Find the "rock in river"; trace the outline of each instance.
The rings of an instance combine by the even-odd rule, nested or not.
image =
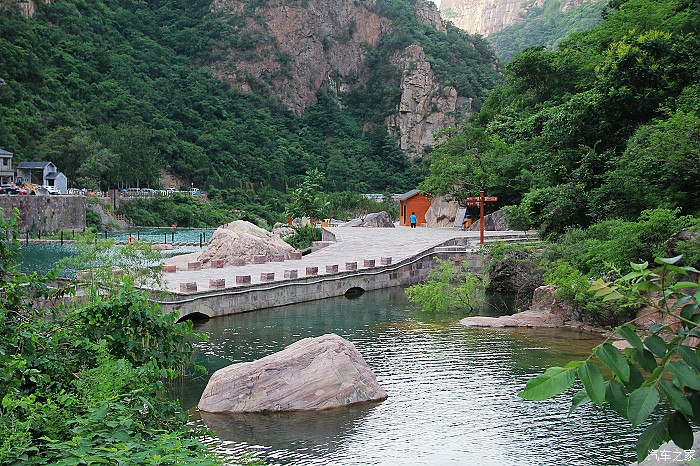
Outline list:
[[[329,334],[318,337],[303,339],[278,352],[253,362],[234,364],[216,371],[212,376],[200,399],[198,407],[201,411],[228,413],[289,411],[320,410],[329,409],[366,401],[379,401],[387,398],[387,394],[379,385],[375,376],[352,343],[335,334]]]
[[[489,327],[493,328],[518,327],[556,328],[565,326],[567,324],[572,325],[572,317],[573,309],[555,296],[556,287],[550,285],[538,287],[534,292],[532,304],[530,310],[514,314],[515,315],[496,317],[487,317],[477,316],[464,318],[459,322],[470,327]]]

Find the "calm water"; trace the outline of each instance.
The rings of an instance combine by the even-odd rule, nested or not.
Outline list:
[[[571,395],[544,402],[527,402],[516,396],[528,379],[551,365],[562,365],[572,359],[584,357],[600,340],[597,335],[561,330],[481,330],[464,328],[458,322],[462,314],[434,316],[418,310],[405,300],[402,288],[368,292],[356,299],[337,298],[219,318],[197,325],[197,329],[210,335],[209,341],[200,345],[198,359],[212,371],[232,363],[250,361],[275,352],[302,338],[333,332],[353,341],[390,396],[385,402],[317,413],[214,415],[191,410],[194,423],[208,426],[217,437],[209,441],[218,451],[233,458],[252,451],[271,464],[322,465],[580,465],[628,464],[634,459],[633,446],[636,435],[610,413],[598,413],[588,406],[567,418]],[[207,376],[187,381],[179,394],[185,405],[192,408],[206,385]],[[592,418],[583,420],[582,413],[591,414]]]
[[[214,230],[210,229],[176,229],[174,233],[168,228],[135,228],[131,230],[123,232],[111,232],[107,234],[108,238],[114,239],[117,241],[128,241],[130,234],[142,241],[161,243],[165,241],[164,234],[167,236],[167,243],[171,243],[174,238],[174,242],[180,242],[199,243],[200,234],[205,234],[205,244],[211,237]]]
[[[71,267],[62,262],[76,254],[76,250],[68,243],[63,246],[56,244],[36,244],[22,245],[19,261],[19,266],[22,271],[27,272],[38,272],[44,274],[51,270],[54,266],[59,265],[60,275],[66,277],[71,277],[75,276],[75,270]],[[197,246],[180,246],[168,251],[160,251],[163,258],[202,250]]]

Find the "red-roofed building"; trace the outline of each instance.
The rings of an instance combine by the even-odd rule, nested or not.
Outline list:
[[[431,205],[431,201],[418,190],[415,189],[401,195],[395,197],[395,199],[399,201],[400,207],[400,224],[404,226],[410,226],[410,217],[412,212],[415,212],[417,219],[417,225],[421,226],[426,224],[425,214]]]

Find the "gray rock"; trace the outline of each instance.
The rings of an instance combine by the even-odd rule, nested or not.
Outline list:
[[[380,212],[367,214],[364,219],[362,226],[370,227],[389,228],[395,228],[392,217],[385,211]]]
[[[486,231],[505,231],[511,229],[509,224],[508,217],[506,212],[502,210],[497,211],[492,213],[484,216],[484,227]],[[469,229],[471,231],[479,231],[480,227],[477,219]]]
[[[431,204],[425,214],[426,222],[426,226],[430,228],[445,227],[452,227],[454,223],[456,214],[459,207],[458,202],[446,200],[443,196],[436,196],[431,199]]]
[[[478,316],[465,318],[460,321],[463,325],[471,327],[488,327],[492,328],[515,327],[550,328],[555,328],[562,327],[566,324],[570,325],[570,319],[572,311],[570,307],[555,297],[556,287],[552,285],[538,287],[535,291],[530,310],[518,313],[510,316],[492,317],[482,317]]]
[[[379,385],[374,375],[352,343],[334,334],[328,334],[320,337],[303,339],[278,352],[253,362],[234,364],[219,370],[213,374],[199,401],[198,408],[204,412],[227,413],[325,410],[367,401],[379,401],[387,398],[387,394]]]
[[[385,228],[394,228],[395,226],[391,217],[385,210],[381,212],[368,214],[363,218],[354,219],[341,225],[343,227],[362,227]]]

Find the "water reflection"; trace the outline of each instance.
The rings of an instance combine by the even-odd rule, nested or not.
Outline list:
[[[320,459],[338,450],[342,445],[345,439],[351,437],[356,426],[376,407],[377,403],[367,403],[321,412],[307,412],[248,414],[217,414],[201,412],[201,418],[209,429],[222,441],[233,441],[251,445],[263,445],[270,451],[292,449],[298,452],[305,452]]]

